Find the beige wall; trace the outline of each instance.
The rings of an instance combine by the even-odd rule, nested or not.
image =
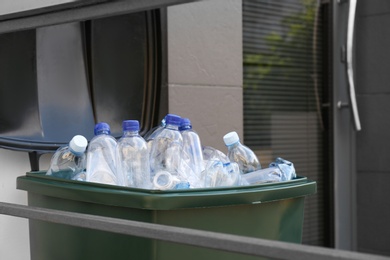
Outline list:
[[[191,119],[194,128],[200,136],[203,145],[209,145],[226,152],[225,146],[222,139],[224,134],[233,130],[238,132],[241,138],[243,133],[242,60],[242,23],[241,0],[211,0],[176,6],[168,8],[168,96],[169,100],[168,109],[170,113],[175,113]]]

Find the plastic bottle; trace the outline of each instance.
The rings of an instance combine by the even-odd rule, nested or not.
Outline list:
[[[282,175],[283,175],[281,171],[278,167],[271,167],[259,170],[248,173],[241,176],[241,185],[255,185],[265,183],[275,182],[279,182],[282,181]]]
[[[87,162],[86,181],[106,184],[117,185],[123,185],[123,179],[122,179],[116,175],[115,156],[115,151],[117,142],[115,138],[110,135],[110,126],[106,123],[102,122],[95,125],[94,132],[95,135],[90,142],[88,146],[87,155]]]
[[[223,167],[223,163],[220,161],[214,160],[216,161],[209,161],[204,172],[203,173],[204,187],[209,188],[222,186],[221,182],[224,178],[225,172]]]
[[[237,133],[233,131],[227,134],[223,137],[225,144],[228,149],[227,155],[231,162],[236,162],[239,166],[242,175],[244,174],[261,169],[261,165],[257,157],[253,151],[248,147],[240,143],[239,137]]]
[[[187,163],[191,168],[194,173],[199,176],[204,169],[202,148],[200,139],[198,135],[192,128],[191,121],[187,118],[182,118],[181,123],[179,129],[182,135],[183,139],[183,156]]]
[[[225,172],[226,172],[224,180],[222,182],[224,186],[237,186],[241,185],[241,176],[239,166],[237,163],[233,162],[229,162],[224,164],[223,164]]]
[[[159,125],[149,130],[144,136],[144,138],[147,142],[153,140],[158,133],[159,133],[165,128],[166,124],[166,117],[164,117],[161,121]]]
[[[230,162],[230,159],[227,157],[228,156],[219,150],[209,146],[203,146],[202,148],[202,152],[205,163],[203,164],[207,164],[208,161],[217,160],[221,161],[224,164]]]
[[[74,179],[74,177],[85,170],[85,166],[86,158],[85,152],[88,142],[84,136],[80,135],[75,135],[71,140],[67,146],[60,147],[54,154],[51,160],[50,166],[46,174],[57,177],[67,179]]]
[[[147,143],[148,149],[150,153],[151,149],[151,148],[153,141],[158,134],[165,128],[166,124],[166,116],[162,119],[161,123],[157,126],[151,129],[145,134],[144,138]]]
[[[237,186],[241,185],[241,176],[238,164],[234,162],[221,163],[223,161],[216,160],[212,161],[212,160],[207,163],[205,171],[201,174],[203,175],[204,187],[208,188],[211,187],[218,187]]]
[[[291,162],[279,157],[277,157],[273,163],[272,161],[269,165],[269,167],[278,167],[282,173],[282,181],[288,181],[293,179],[296,178],[296,172],[294,166],[295,165]]]
[[[125,186],[141,188],[147,189],[151,188],[150,175],[150,171],[149,154],[146,141],[139,134],[139,122],[136,120],[127,120],[122,122],[123,136],[118,141],[116,152],[117,173],[120,174],[125,181]]]
[[[180,116],[172,114],[168,114],[166,117],[166,125],[162,131],[156,135],[155,139],[152,142],[150,153],[151,177],[151,181],[155,183],[154,179],[157,174],[162,171],[168,172],[182,182],[186,182],[185,178],[180,173],[181,153],[182,155],[183,139],[181,133],[179,132],[179,128],[181,120]]]

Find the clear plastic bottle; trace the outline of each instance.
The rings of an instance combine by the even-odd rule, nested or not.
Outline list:
[[[85,151],[88,144],[87,140],[84,136],[80,135],[75,135],[71,140],[67,146],[60,147],[53,155],[51,161],[50,166],[46,174],[47,175],[53,176],[66,179],[74,179],[74,177],[85,170],[85,166],[86,158]]]
[[[106,123],[102,122],[95,125],[94,132],[95,135],[90,142],[88,146],[87,155],[86,181],[106,184],[117,185],[123,185],[123,180],[116,175],[115,156],[115,151],[117,142],[115,138],[110,135],[110,126]]]
[[[164,129],[166,125],[166,117],[164,117],[158,126],[155,127],[151,129],[145,134],[143,138],[148,142],[149,141],[153,140],[157,134],[163,130],[161,129]]]
[[[275,167],[279,168],[282,173],[282,181],[288,181],[293,179],[296,178],[296,172],[294,166],[295,165],[291,162],[279,157],[277,157],[273,163],[272,161],[269,165],[269,167]]]
[[[226,174],[224,179],[222,182],[224,186],[237,186],[241,185],[241,176],[239,166],[237,163],[233,162],[228,162],[223,165],[226,172]]]
[[[203,175],[204,187],[208,188],[211,187],[218,187],[237,186],[241,185],[241,176],[238,164],[234,162],[221,163],[223,161],[216,160],[212,161],[212,160],[207,163],[205,171],[201,174]]]
[[[182,135],[183,139],[183,158],[191,168],[194,173],[199,176],[204,169],[202,148],[200,139],[198,135],[192,128],[191,121],[187,118],[182,118],[181,123],[179,129]]]
[[[204,172],[203,173],[204,187],[209,188],[222,186],[221,183],[224,178],[225,172],[223,167],[223,163],[220,161],[216,160],[214,161],[209,161]]]
[[[182,182],[186,181],[184,177],[180,173],[181,153],[182,155],[183,139],[181,133],[179,132],[179,128],[181,120],[180,116],[172,114],[168,114],[166,117],[166,125],[164,129],[158,134],[152,142],[150,153],[151,177],[151,181],[154,182],[154,179],[157,173],[163,171],[169,172],[170,174],[178,179]]]
[[[118,141],[116,152],[117,173],[120,174],[125,181],[125,186],[141,188],[147,189],[151,188],[150,175],[150,171],[149,154],[146,141],[139,134],[139,122],[136,120],[127,120],[122,122],[123,132],[123,136]]]
[[[261,169],[261,165],[257,157],[253,151],[248,147],[240,143],[239,137],[237,133],[233,131],[227,134],[223,137],[225,144],[228,149],[227,155],[231,162],[236,162],[239,166],[241,173],[244,174]]]
[[[209,146],[203,146],[202,149],[203,158],[205,162],[204,164],[207,164],[208,161],[210,161],[216,160],[220,161],[224,164],[230,162],[230,159],[227,157],[228,156],[219,150]]]
[[[259,170],[248,173],[241,176],[241,185],[255,185],[265,183],[275,182],[279,182],[282,181],[282,175],[283,175],[281,171],[278,167],[271,167]]]

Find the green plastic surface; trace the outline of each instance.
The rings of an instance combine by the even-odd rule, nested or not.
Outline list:
[[[297,243],[301,242],[305,196],[316,193],[316,183],[304,177],[285,182],[252,186],[211,189],[197,189],[174,191],[165,191],[145,190],[107,185],[65,180],[43,175],[45,172],[30,172],[17,178],[17,188],[28,191],[28,203],[32,206],[98,215],[168,225],[284,241]],[[195,259],[260,259],[225,252],[123,235],[56,224],[40,221],[30,220],[31,260],[68,259],[154,259]]]

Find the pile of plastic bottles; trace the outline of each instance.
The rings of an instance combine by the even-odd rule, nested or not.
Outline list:
[[[227,133],[223,138],[228,150],[227,154],[209,146],[202,146],[199,136],[192,128],[190,120],[173,114],[167,114],[160,125],[152,129],[143,137],[139,134],[140,126],[138,120],[129,120],[123,121],[123,136],[117,140],[110,134],[110,126],[106,123],[97,123],[94,130],[95,136],[88,142],[86,138],[80,135],[74,136],[67,146],[59,148],[52,157],[50,167],[46,174],[67,179],[148,189],[168,190],[174,189],[204,188],[234,186],[251,185],[269,182],[277,182],[290,180],[296,177],[295,169],[291,162],[278,158],[270,164],[268,168],[263,169],[255,153],[241,142],[236,132]]]

